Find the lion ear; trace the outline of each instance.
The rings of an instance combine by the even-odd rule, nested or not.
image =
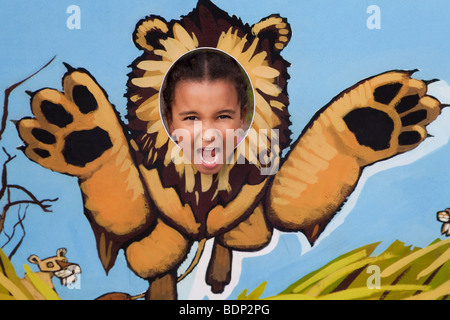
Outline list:
[[[31,255],[28,259],[29,262],[35,264],[39,264],[40,260],[36,255]]]
[[[286,18],[283,18],[278,15],[274,14],[262,19],[257,23],[252,26],[252,31],[253,35],[263,40],[268,39],[271,43],[272,49],[278,52],[282,50],[286,47],[290,40],[292,35],[292,31],[289,23],[288,23]]]
[[[66,252],[67,254],[67,249],[65,248],[61,248],[57,250],[57,256],[60,257],[65,257]]]
[[[168,37],[169,28],[165,19],[159,16],[151,15],[139,21],[136,26],[135,30],[133,34],[133,40],[137,48],[143,50],[150,52],[161,48],[160,40]]]

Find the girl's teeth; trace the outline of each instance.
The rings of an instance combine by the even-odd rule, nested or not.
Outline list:
[[[208,167],[212,167],[217,165],[217,159],[216,152],[215,148],[206,148],[202,149],[202,163],[203,165]]]

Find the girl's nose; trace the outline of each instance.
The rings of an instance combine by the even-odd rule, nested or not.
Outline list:
[[[218,135],[218,131],[211,122],[207,121],[202,121],[202,140],[210,142],[215,140],[217,135]]]
[[[204,129],[202,133],[202,141],[204,141],[211,142],[215,140],[218,133],[217,134],[217,129],[211,128],[207,128],[209,129]]]

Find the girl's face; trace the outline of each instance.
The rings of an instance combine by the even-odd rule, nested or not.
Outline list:
[[[206,81],[182,81],[175,86],[175,97],[172,104],[172,111],[168,118],[169,129],[171,136],[175,136],[185,155],[189,158],[199,172],[206,174],[216,174],[226,162],[227,157],[234,151],[238,138],[237,130],[243,128],[246,110],[242,112],[235,87],[231,82],[224,80]]]

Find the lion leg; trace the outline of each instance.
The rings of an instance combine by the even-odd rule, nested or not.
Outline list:
[[[225,286],[229,284],[231,280],[231,272],[232,254],[232,250],[220,244],[216,239],[214,243],[211,257],[208,266],[206,276],[206,283],[211,286],[211,291],[214,293],[223,293]]]
[[[131,243],[127,248],[125,252],[129,268],[138,276],[149,281],[149,288],[146,297],[152,299],[177,299],[176,285],[177,279],[177,270],[188,254],[191,243],[183,235],[160,220],[158,220],[155,227],[149,235],[138,241]]]
[[[269,243],[272,236],[272,229],[268,224],[264,216],[262,205],[259,205],[249,217],[234,228],[222,234],[215,239],[212,254],[207,271],[206,281],[211,287],[212,293],[220,293],[224,291],[225,286],[229,284],[231,277],[232,251],[256,251],[261,249]]]
[[[314,242],[354,189],[364,168],[373,163],[413,149],[427,138],[426,126],[436,119],[440,113],[442,106],[438,100],[426,94],[427,82],[410,78],[413,72],[403,71],[392,71],[364,80],[339,95],[315,116],[299,139],[295,143],[280,169],[271,182],[266,200],[266,210],[268,219],[273,226],[284,231],[303,231],[310,242]]]
[[[145,295],[146,300],[177,300],[177,274],[176,270],[171,270],[170,272],[164,275],[149,280],[149,288]]]

